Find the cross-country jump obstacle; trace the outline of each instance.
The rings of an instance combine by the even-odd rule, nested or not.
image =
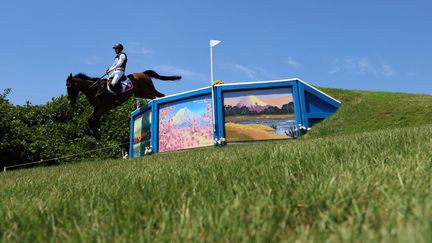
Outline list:
[[[131,113],[129,157],[136,158],[147,154],[210,146],[255,141],[283,139],[295,139],[309,130],[312,126],[333,114],[340,107],[341,102],[299,79],[292,79],[225,84],[220,84],[186,92],[154,99],[144,106]]]

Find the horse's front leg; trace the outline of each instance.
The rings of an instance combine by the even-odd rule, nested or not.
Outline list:
[[[102,109],[98,109],[94,108],[93,112],[90,115],[88,119],[88,123],[91,134],[97,139],[99,140],[100,139],[100,135],[98,130],[100,125],[100,119],[103,114],[107,112],[106,111]]]
[[[88,118],[88,125],[91,135],[98,139],[100,138],[100,136],[98,132],[98,122],[95,118],[95,109],[94,109]]]

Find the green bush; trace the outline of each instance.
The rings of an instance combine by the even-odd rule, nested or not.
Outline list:
[[[93,108],[84,96],[80,96],[78,104],[73,108],[68,104],[67,97],[63,96],[54,98],[45,105],[34,105],[28,102],[24,105],[13,106],[7,99],[10,89],[3,92],[0,96],[0,163],[4,166],[42,160],[76,154],[79,155],[49,162],[56,163],[67,161],[80,160],[84,158],[111,158],[120,157],[122,148],[127,150],[129,138],[129,115],[135,108],[134,100],[130,100],[103,117],[101,121],[101,138],[99,142],[89,134],[87,119]],[[98,150],[90,153],[80,154],[90,150]]]

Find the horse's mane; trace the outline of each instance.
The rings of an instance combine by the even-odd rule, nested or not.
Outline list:
[[[90,77],[87,75],[83,73],[79,73],[75,75],[72,77],[86,80],[96,81],[100,80],[98,79],[100,78]]]

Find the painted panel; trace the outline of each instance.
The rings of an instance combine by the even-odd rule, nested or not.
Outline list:
[[[201,96],[166,104],[160,106],[159,115],[159,139],[158,148],[160,152],[172,151],[177,150],[213,145],[212,119],[211,94],[207,95]]]
[[[151,110],[148,110],[141,115],[140,115],[135,118],[134,123],[133,130],[134,128],[133,137],[133,156],[134,158],[141,157],[144,155],[145,149],[146,147],[150,147],[151,137]]]
[[[295,127],[296,121],[293,97],[293,92],[291,87],[283,88],[261,89],[251,90],[223,92],[224,101],[224,119],[226,142],[256,141],[260,140],[283,139],[290,138],[289,131]]]

